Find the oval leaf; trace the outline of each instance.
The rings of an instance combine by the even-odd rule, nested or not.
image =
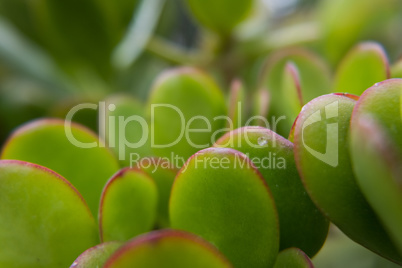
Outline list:
[[[152,178],[140,170],[125,168],[113,176],[106,185],[103,191],[100,204],[99,219],[101,237],[102,241],[126,241],[138,235],[152,230],[156,220],[157,200],[157,188]]]
[[[1,160],[0,165],[0,213],[1,217],[0,224],[0,240],[4,243],[0,253],[0,266],[14,268],[55,267],[65,268],[69,266],[80,253],[98,243],[98,236],[95,221],[82,197],[74,187],[66,180],[56,173],[44,167],[20,161]]]
[[[170,214],[172,227],[192,232],[202,237],[218,247],[221,252],[237,267],[270,267],[274,263],[278,250],[279,244],[277,214],[274,202],[262,176],[245,155],[233,149],[219,148],[210,148],[201,151],[192,156],[178,174],[173,187],[170,202]]]
[[[171,154],[187,159],[198,150],[211,146],[212,133],[223,128],[225,124],[225,120],[214,120],[215,117],[227,114],[225,102],[222,92],[211,78],[205,74],[195,69],[187,68],[174,69],[163,73],[157,80],[154,85],[150,96],[149,103],[153,141],[153,151],[158,156],[167,157],[171,157]],[[201,129],[203,131],[185,131],[185,126],[187,130],[197,130]]]

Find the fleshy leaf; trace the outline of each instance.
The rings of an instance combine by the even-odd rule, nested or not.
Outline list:
[[[225,120],[214,120],[215,117],[227,114],[225,102],[222,92],[213,80],[207,75],[193,68],[185,67],[167,71],[160,75],[153,87],[149,100],[149,111],[151,119],[151,127],[154,145],[152,147],[155,154],[162,157],[171,157],[172,153],[177,156],[187,159],[198,150],[211,146],[212,133],[223,128],[227,121]],[[187,130],[191,130],[185,135],[185,125],[187,125]]]
[[[402,189],[402,159],[395,150],[394,146],[387,136],[379,126],[372,118],[364,116],[352,119],[351,132],[351,156],[353,161],[353,165],[357,180],[363,193],[391,235],[392,238],[402,254]]]
[[[210,0],[186,0],[190,10],[197,20],[204,26],[212,30],[224,35],[228,35],[233,29],[236,26],[241,22],[248,16],[252,9],[255,2],[254,0],[222,0],[218,1]]]
[[[349,237],[356,242],[381,255],[394,261],[401,262],[402,258],[398,253],[375,213],[365,199],[358,186],[353,172],[349,155],[349,128],[350,120],[356,101],[346,96],[335,94],[330,94],[319,97],[305,105],[297,120],[294,133],[295,155],[296,164],[304,184],[312,199],[325,215]]]
[[[301,49],[287,49],[274,53],[268,60],[262,78],[262,83],[270,92],[271,99],[276,101],[271,101],[269,116],[273,116],[277,119],[284,115],[283,112],[284,109],[292,109],[287,107],[283,107],[285,99],[283,99],[284,83],[283,74],[286,73],[286,66],[289,62],[293,62],[293,67],[297,68],[299,81],[298,87],[302,89],[302,104],[304,104],[316,97],[330,92],[331,84],[329,69],[325,62],[323,62],[321,58],[307,50]],[[292,123],[290,119],[289,122],[284,122],[280,123],[277,130],[279,134],[287,137]]]
[[[192,232],[202,237],[213,244],[232,262],[235,267],[269,267],[273,265],[278,251],[279,242],[278,223],[276,208],[268,187],[259,172],[245,155],[233,149],[219,148],[210,148],[198,152],[190,158],[178,174],[175,180],[170,199],[170,214],[172,227]]]
[[[350,144],[352,161],[357,180],[362,190],[368,201],[376,212],[389,232],[402,253],[402,233],[400,227],[402,223],[402,215],[400,212],[402,209],[402,139],[400,136],[402,129],[402,123],[400,119],[400,104],[402,85],[402,79],[393,79],[382,82],[368,89],[361,97],[354,110],[351,123],[351,140]]]
[[[151,155],[150,143],[148,125],[143,105],[138,101],[128,96],[116,96],[110,97],[105,101],[106,106],[105,109],[106,113],[105,122],[106,122],[104,131],[100,130],[100,136],[104,135],[106,137],[107,145],[114,151],[120,162],[124,166],[131,166],[131,160],[137,159]]]
[[[58,174],[44,167],[21,161],[1,160],[0,165],[0,213],[1,217],[0,224],[0,240],[4,243],[0,252],[0,266],[14,268],[57,267],[63,268],[69,266],[80,253],[98,243],[98,235],[95,221],[82,197],[70,183]]]
[[[314,268],[313,264],[309,258],[304,252],[297,248],[290,248],[280,252],[277,258],[274,268]]]
[[[341,62],[337,70],[336,75],[334,88],[336,92],[348,92],[356,95],[360,95],[368,88],[374,84],[389,78],[390,74],[389,64],[386,53],[380,44],[369,42],[359,44],[350,50],[350,51]]]
[[[171,190],[175,177],[178,171],[174,165],[164,158],[142,158],[136,165],[149,175],[153,179],[156,184],[158,192],[158,214],[157,225],[159,228],[168,227],[170,226],[169,217],[169,202]]]
[[[121,242],[112,241],[97,245],[87,250],[80,255],[74,262],[69,268],[98,268],[103,266],[107,260],[122,244]]]
[[[236,129],[242,126],[243,124],[243,119],[242,119],[245,114],[245,108],[246,110],[245,101],[245,92],[244,87],[241,81],[237,80],[234,80],[231,86],[229,98],[228,111],[228,115],[231,120],[231,125],[229,121],[227,125],[230,130]]]
[[[55,119],[40,119],[22,126],[15,131],[4,145],[1,157],[3,159],[12,159],[30,162],[45,166],[57,172],[70,181],[84,197],[94,215],[98,212],[99,200],[103,187],[110,176],[118,170],[118,164],[112,153],[104,147],[95,134],[84,127],[73,123],[71,129],[70,137],[67,137],[64,121]],[[94,147],[92,148],[82,148],[86,146]]]
[[[172,230],[162,230],[147,234],[132,240],[119,249],[107,262],[104,267],[105,268],[145,267],[150,268],[172,267],[177,268],[230,268],[232,267],[222,255],[214,247],[198,237],[188,233]]]
[[[101,236],[102,241],[126,241],[140,234],[150,231],[155,226],[157,207],[157,189],[154,181],[144,172],[136,169],[124,168],[112,177],[106,185],[103,191],[100,204],[99,221]]]
[[[293,147],[292,143],[268,129],[259,127],[245,127],[228,133],[218,140],[215,147],[229,147],[245,153],[259,170],[270,188],[278,211],[280,227],[280,249],[284,249],[292,247],[297,247],[301,249],[311,257],[315,255],[324,243],[328,232],[328,220],[324,217],[311,200],[303,186],[297,171],[294,160]]]

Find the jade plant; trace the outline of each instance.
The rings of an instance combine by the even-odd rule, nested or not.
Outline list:
[[[402,61],[394,59],[398,51],[390,38],[381,38],[385,31],[394,33],[402,9],[396,0],[322,1],[315,10],[314,22],[300,25],[292,25],[301,15],[285,21],[279,13],[273,15],[267,39],[265,18],[269,13],[261,0],[185,0],[181,2],[160,0],[110,1],[0,0],[0,56],[39,85],[53,90],[25,96],[25,103],[39,99],[44,102],[37,107],[13,106],[15,99],[0,91],[0,103],[10,108],[16,122],[26,122],[10,131],[15,122],[0,112],[0,126],[4,120],[8,136],[0,148],[0,267],[21,268],[125,268],[130,267],[153,268],[263,268],[362,267],[359,255],[349,257],[349,247],[343,242],[334,246],[337,237],[364,252],[370,259],[365,267],[398,267],[402,265]],[[178,16],[194,37],[181,42],[200,42],[188,49],[176,46],[164,37],[177,35],[177,25],[169,22]],[[334,258],[346,255],[346,264],[334,265],[327,250],[335,250]],[[121,88],[145,87],[134,94]],[[300,5],[312,6],[311,1],[299,1]],[[0,79],[7,72],[0,65]]]

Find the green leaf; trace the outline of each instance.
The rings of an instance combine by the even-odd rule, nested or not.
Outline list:
[[[99,222],[102,241],[126,241],[138,235],[152,230],[155,224],[157,208],[157,188],[152,178],[140,170],[125,168],[120,171],[112,177],[106,185],[103,191],[100,204],[99,217]]]
[[[402,231],[400,227],[402,226],[402,216],[400,212],[402,209],[402,159],[395,149],[395,146],[377,123],[370,117],[359,116],[353,119],[351,129],[351,156],[353,161],[353,165],[357,180],[362,191],[390,234],[393,240],[402,254]]]
[[[0,165],[0,212],[1,217],[0,224],[0,239],[3,244],[0,254],[0,266],[14,268],[58,267],[62,268],[68,267],[79,254],[86,249],[98,244],[98,236],[95,221],[82,197],[70,183],[58,174],[44,167],[29,163],[18,161],[1,160]]]
[[[113,52],[112,59],[113,64],[118,68],[123,69],[129,68],[134,61],[138,58],[151,37],[153,33],[163,9],[166,0],[142,0],[138,8],[133,17],[128,30],[124,38],[118,45]]]
[[[228,106],[228,115],[232,122],[228,121],[227,127],[232,130],[241,127],[243,124],[243,118],[245,114],[246,105],[245,97],[246,97],[245,93],[245,89],[243,83],[239,80],[234,80],[232,83],[230,90]]]
[[[222,0],[218,1],[210,0],[185,0],[191,12],[198,21],[200,23],[204,26],[211,30],[219,33],[225,35],[229,35],[235,26],[242,22],[250,13],[256,1],[252,0]]]
[[[156,81],[151,92],[148,103],[148,114],[151,119],[151,127],[154,145],[152,147],[154,152],[157,156],[166,157],[177,156],[186,159],[200,149],[209,147],[218,137],[213,136],[214,131],[221,130],[225,125],[227,120],[223,119],[213,120],[218,116],[227,115],[225,102],[223,94],[214,81],[207,75],[195,69],[187,67],[182,68],[174,69],[162,73]],[[156,148],[156,146],[164,146],[164,148]]]
[[[268,187],[259,172],[245,155],[233,149],[219,148],[210,148],[198,152],[190,158],[178,174],[175,180],[170,199],[170,214],[172,227],[192,232],[202,237],[213,244],[232,262],[235,267],[269,267],[273,265],[278,252],[279,240],[278,218],[274,202]]]
[[[80,255],[74,262],[69,268],[98,268],[103,266],[107,260],[122,244],[121,242],[111,241],[113,242],[108,242],[97,245],[87,250]]]
[[[144,110],[144,105],[135,99],[128,96],[114,96],[106,98],[105,102],[106,106],[105,128],[101,135],[105,135],[108,146],[114,151],[122,166],[131,166],[131,161],[133,160],[151,155],[151,151],[148,124]]]
[[[170,227],[169,214],[169,202],[171,190],[175,177],[178,171],[174,165],[164,158],[158,158],[144,158],[138,161],[137,166],[149,175],[153,179],[156,184],[158,192],[158,214],[157,225],[159,228]]]
[[[356,95],[360,95],[368,88],[374,84],[389,78],[390,74],[389,64],[386,53],[380,44],[371,42],[365,42],[359,44],[350,50],[349,52],[341,62],[336,73],[334,89],[335,92],[348,92]]]
[[[297,248],[290,248],[280,252],[277,258],[274,268],[314,268],[313,264],[309,258],[304,252]]]
[[[95,134],[81,125],[75,124],[71,124],[71,131],[72,137],[66,137],[65,122],[57,119],[39,119],[22,126],[13,133],[5,144],[2,151],[1,159],[12,159],[30,162],[45,166],[57,172],[67,179],[78,189],[85,199],[94,215],[96,215],[98,210],[99,200],[103,187],[108,179],[119,169],[118,164],[112,153],[104,147]],[[83,148],[82,145],[89,146],[96,146],[92,148]]]
[[[356,102],[355,100],[341,94],[331,94],[319,97],[305,105],[297,120],[294,133],[295,155],[296,164],[304,184],[312,199],[330,220],[354,241],[379,254],[394,261],[401,262],[402,258],[398,253],[375,213],[365,199],[358,186],[353,172],[349,152],[349,128],[351,115]]]
[[[400,212],[402,208],[402,139],[400,135],[402,128],[402,123],[400,119],[400,102],[402,86],[402,79],[391,79],[383,82],[369,89],[364,93],[355,107],[351,123],[351,137],[350,148],[353,165],[357,180],[365,196],[389,232],[395,243],[399,248],[402,255],[402,233],[400,227],[402,223],[402,218]],[[381,105],[381,109],[377,108]]]
[[[268,89],[270,93],[270,99],[275,100],[270,103],[269,117],[273,116],[278,120],[283,115],[283,110],[287,110],[292,109],[293,104],[286,103],[287,101],[282,95],[290,89],[284,89],[289,86],[284,83],[291,83],[292,79],[296,83],[295,86],[301,89],[302,105],[316,97],[330,92],[331,84],[329,69],[325,62],[316,55],[307,50],[297,48],[295,49],[287,49],[279,51],[270,56],[266,64],[265,69],[261,78],[264,87]],[[277,131],[280,135],[287,136],[292,123],[290,118],[286,121],[282,122],[278,125]],[[298,76],[290,75],[296,71],[291,72],[289,67],[286,67],[289,62],[293,63],[293,69],[298,69]]]
[[[280,227],[280,250],[292,247],[297,247],[301,249],[311,257],[315,255],[324,243],[328,232],[328,221],[320,212],[313,203],[307,194],[299,177],[294,160],[293,147],[292,143],[268,129],[257,127],[245,127],[228,133],[218,140],[215,147],[229,147],[245,153],[259,170],[270,188],[278,211]]]
[[[191,234],[183,232],[171,230],[164,230],[147,234],[130,241],[117,251],[107,262],[104,267],[105,268],[145,267],[150,268],[172,267],[177,268],[230,268],[232,267],[216,248],[199,238]]]

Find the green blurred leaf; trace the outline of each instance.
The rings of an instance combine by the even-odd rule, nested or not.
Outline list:
[[[218,140],[214,146],[219,147],[229,147],[245,153],[259,170],[270,188],[278,211],[280,227],[280,249],[283,250],[292,247],[298,247],[312,257],[317,253],[324,243],[328,232],[328,220],[320,213],[307,194],[299,177],[294,160],[293,149],[293,144],[287,140],[266,128],[256,127],[245,127],[228,133]]]
[[[130,166],[132,158],[133,159],[145,157],[151,155],[150,138],[149,131],[143,104],[129,96],[110,96],[105,100],[106,110],[106,122],[104,132],[108,146],[114,151],[122,166]]]
[[[294,133],[295,155],[296,164],[304,184],[312,199],[330,220],[354,241],[383,256],[398,262],[402,262],[402,256],[398,253],[375,213],[365,199],[358,186],[353,172],[349,152],[349,128],[351,115],[355,104],[355,100],[346,96],[337,94],[332,94],[319,97],[305,105],[297,120]]]
[[[199,235],[216,246],[236,267],[269,267],[273,265],[278,252],[279,238],[278,219],[274,201],[264,180],[249,159],[243,154],[232,149],[220,148],[210,148],[198,152],[190,158],[178,174],[175,180],[170,199],[170,214],[172,227],[192,232]]]
[[[99,200],[103,187],[108,179],[118,170],[118,164],[112,153],[108,149],[104,148],[96,135],[81,125],[75,124],[71,124],[71,133],[73,137],[68,138],[66,134],[64,121],[56,119],[39,119],[22,126],[11,135],[3,148],[1,159],[13,159],[27,161],[48,167],[57,172],[69,180],[80,192],[87,202],[93,214],[96,215],[98,210]],[[98,144],[92,148],[85,148],[78,144],[71,143],[75,138],[75,142],[88,144],[92,146]]]
[[[1,216],[0,225],[0,239],[3,244],[0,254],[0,266],[14,268],[58,267],[63,268],[71,264],[76,256],[86,249],[98,243],[98,236],[95,221],[82,197],[72,185],[58,174],[44,167],[24,162],[2,160],[0,164],[0,212]]]
[[[197,237],[191,234],[183,232],[171,230],[164,230],[147,234],[130,241],[117,251],[105,264],[104,268],[117,268],[136,267],[159,268],[163,267],[186,268],[190,267],[195,268],[230,268],[232,267],[222,255],[211,245]]]
[[[334,89],[335,92],[346,92],[357,95],[360,95],[369,87],[378,82],[388,79],[390,76],[390,69],[386,53],[380,44],[369,42],[365,42],[359,44],[352,49],[341,62],[336,73]]]
[[[246,18],[251,12],[255,2],[254,0],[222,0],[218,1],[212,0],[185,0],[191,12],[198,21],[204,26],[212,30],[224,35],[229,35],[235,26],[236,26]]]
[[[101,199],[99,214],[99,220],[101,236],[102,241],[126,241],[140,234],[148,232],[154,227],[156,218],[158,194],[155,182],[145,173],[135,169],[125,168],[120,171],[111,178],[104,188]]]
[[[153,150],[156,155],[164,157],[178,156],[186,159],[199,150],[210,146],[219,137],[213,136],[214,132],[222,129],[228,120],[222,119],[213,120],[218,116],[223,116],[227,114],[226,109],[225,100],[222,92],[213,79],[206,74],[193,68],[185,67],[165,71],[158,77],[151,91],[148,103],[148,115],[151,119],[151,129],[153,130],[154,144],[158,146],[165,146],[165,148],[157,148],[153,146]],[[193,130],[197,130],[201,129],[203,131],[189,131],[185,134],[185,128]]]

